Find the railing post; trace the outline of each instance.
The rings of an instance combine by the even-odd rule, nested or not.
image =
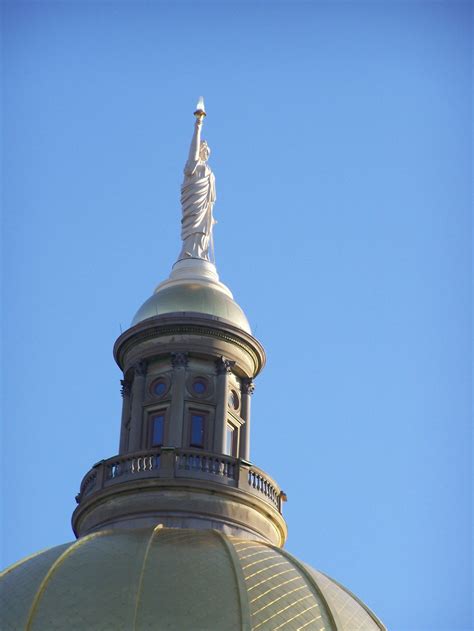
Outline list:
[[[247,492],[249,491],[249,476],[250,466],[245,463],[239,460],[237,465],[238,469],[238,473],[236,477],[237,488],[238,488]]]
[[[103,489],[104,485],[106,465],[104,460],[99,461],[94,467],[95,469],[96,467],[96,476],[95,487],[98,491],[99,490]]]
[[[159,473],[159,478],[175,478],[175,470],[176,452],[174,448],[170,447],[163,447],[161,450],[160,464]]]

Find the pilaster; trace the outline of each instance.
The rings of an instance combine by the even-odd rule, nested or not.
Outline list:
[[[215,361],[217,377],[217,401],[215,419],[214,444],[214,451],[221,454],[225,453],[226,445],[225,446],[226,434],[225,430],[227,418],[227,401],[229,389],[229,376],[236,362],[222,356]]]
[[[119,454],[125,453],[128,449],[129,438],[128,434],[129,430],[129,426],[131,412],[130,405],[130,399],[132,383],[128,379],[123,379],[121,382],[121,394],[123,399],[122,408]]]
[[[183,435],[184,409],[185,389],[186,371],[188,363],[188,353],[178,352],[180,353],[171,353],[173,372],[172,396],[169,414],[170,421],[168,435],[166,441],[166,446],[175,447],[183,446]]]
[[[143,419],[143,407],[145,383],[147,364],[143,361],[139,361],[134,366],[134,377],[132,387],[131,416],[129,448],[128,451],[139,451],[142,447]]]
[[[255,388],[253,380],[249,378],[243,378],[241,381],[241,416],[244,421],[241,431],[240,442],[239,457],[247,461],[250,461],[250,438],[251,396],[253,393]]]

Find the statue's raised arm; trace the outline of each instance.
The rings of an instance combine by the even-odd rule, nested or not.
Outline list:
[[[205,141],[201,140],[201,132],[203,120],[205,114],[203,102],[201,107],[195,112],[196,120],[188,158],[184,170],[184,178],[181,189],[182,220],[181,237],[183,242],[181,252],[178,259],[195,258],[209,260],[209,250],[214,220],[212,212],[216,196],[214,175],[207,164],[210,153],[210,149]]]
[[[196,164],[199,160],[199,153],[201,142],[202,117],[196,117],[193,136],[191,141],[188,159],[185,166],[184,173],[190,175],[195,168]]]

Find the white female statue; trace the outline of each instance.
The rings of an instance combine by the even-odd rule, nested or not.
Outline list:
[[[184,178],[181,188],[182,219],[181,236],[183,244],[178,260],[189,258],[197,258],[209,261],[209,248],[211,241],[214,221],[212,211],[216,199],[215,178],[207,163],[210,153],[210,149],[205,140],[201,141],[201,131],[203,119],[205,115],[204,105],[201,100],[195,113],[196,121],[188,158],[184,170]]]

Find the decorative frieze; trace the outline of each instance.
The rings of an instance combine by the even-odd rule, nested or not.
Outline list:
[[[197,324],[170,324],[172,323],[158,326],[146,326],[140,331],[136,331],[132,334],[128,331],[124,332],[118,339],[115,344],[114,351],[114,356],[120,367],[124,369],[125,359],[127,354],[133,347],[150,339],[158,339],[164,337],[168,338],[178,335],[189,335],[196,336],[200,338],[214,338],[220,341],[234,345],[240,350],[248,354],[251,360],[255,374],[261,370],[265,360],[265,356],[264,351],[258,341],[242,331],[237,335],[229,331],[225,331],[221,329]],[[138,326],[144,326],[141,322]]]

